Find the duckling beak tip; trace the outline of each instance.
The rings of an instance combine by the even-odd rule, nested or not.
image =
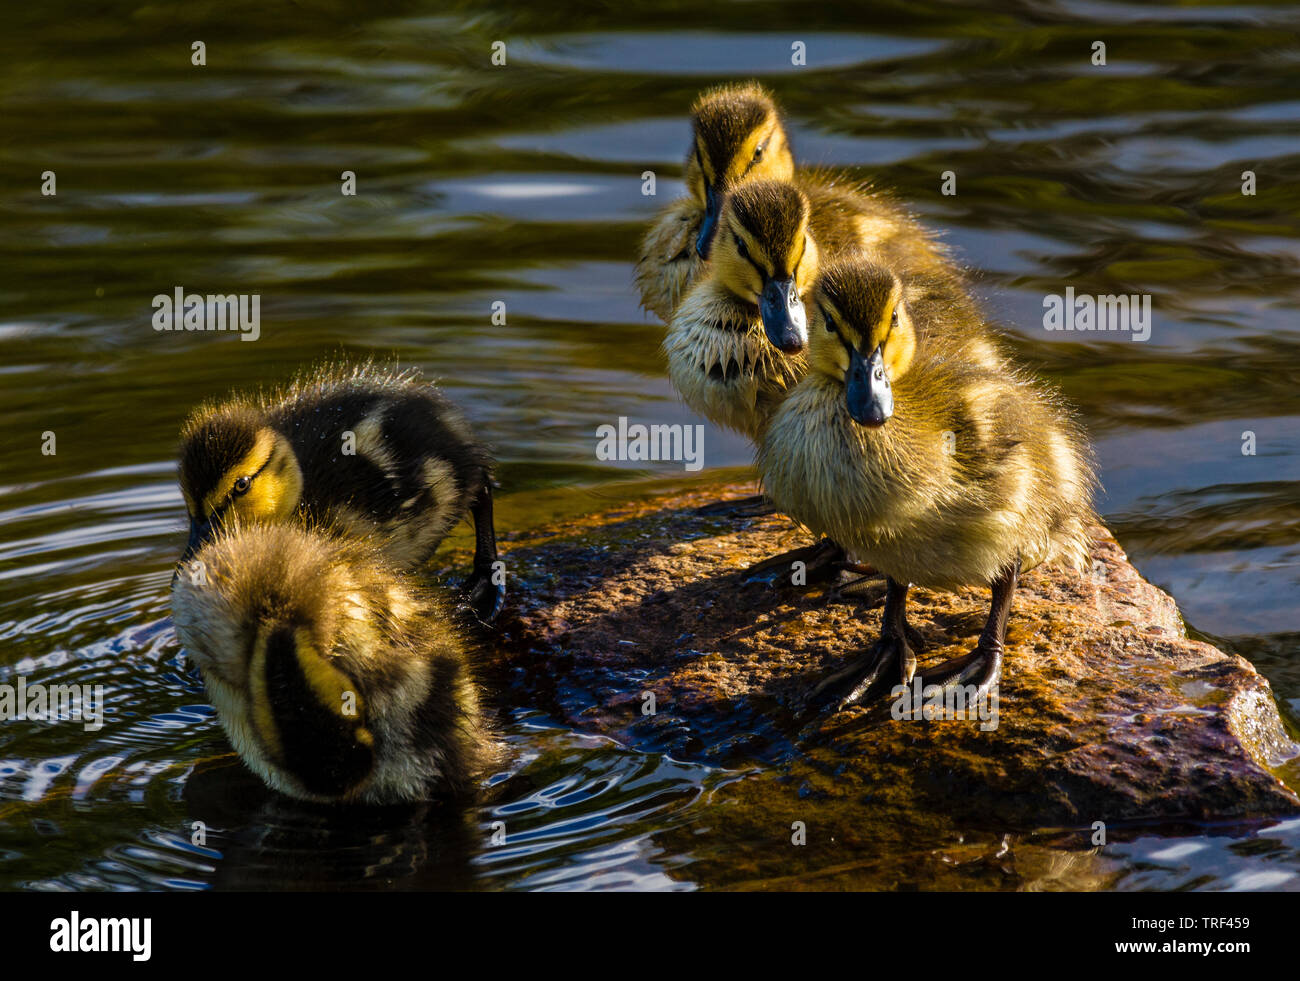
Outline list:
[[[893,415],[894,403],[891,386],[884,367],[882,349],[878,346],[869,358],[864,358],[856,348],[850,350],[850,362],[847,374],[845,395],[848,411],[855,423],[872,428],[879,428]]]
[[[807,344],[807,321],[805,309],[792,278],[783,280],[771,280],[765,285],[760,301],[760,312],[766,334],[771,344],[786,354],[796,354],[804,350]]]

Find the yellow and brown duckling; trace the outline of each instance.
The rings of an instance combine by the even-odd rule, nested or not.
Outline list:
[[[684,167],[688,196],[672,202],[652,225],[643,241],[634,277],[644,306],[667,324],[693,284],[700,279],[718,229],[726,196],[747,180],[792,180],[808,198],[814,215],[814,233],[826,254],[836,254],[847,248],[876,248],[889,266],[910,272],[957,273],[946,251],[906,210],[881,192],[829,170],[796,170],[788,136],[774,99],[760,84],[750,82],[720,86],[702,93],[692,108],[692,144]]]
[[[843,227],[852,221],[851,206],[818,213],[798,186],[786,180],[745,181],[724,199],[712,258],[704,275],[679,306],[667,329],[664,345],[671,381],[688,406],[712,421],[757,441],[786,393],[806,372],[807,317],[804,298],[817,278],[822,262],[840,255],[863,252]],[[956,296],[969,303],[969,313],[961,318],[961,333],[950,338],[952,353],[993,368],[1002,363],[995,331],[978,315],[958,273],[949,271],[909,275],[907,289],[917,299],[933,295],[950,304]],[[821,245],[827,238],[834,243],[829,249]]]
[[[454,525],[471,514],[476,526],[476,552],[467,591],[476,613],[487,622],[496,616],[504,601],[504,577],[493,572],[497,556],[491,496],[493,460],[454,405],[436,388],[412,372],[365,366],[324,366],[269,394],[236,397],[202,406],[191,415],[183,429],[179,480],[190,518],[189,556],[230,520],[315,523],[342,533],[373,540],[393,566],[408,570],[425,564]]]
[[[973,652],[923,673],[925,684],[970,685],[985,693],[1000,677],[1006,623],[1019,574],[1041,563],[1056,561],[1081,569],[1088,559],[1094,477],[1086,438],[1052,390],[1003,361],[993,367],[962,356],[963,338],[980,332],[975,305],[963,296],[927,291],[912,304],[898,276],[863,257],[841,259],[824,267],[811,306],[809,373],[777,409],[760,448],[759,463],[766,492],[778,507],[815,532],[826,534],[888,577],[881,639],[862,657],[824,680],[812,693],[812,704],[842,706],[909,680],[917,667],[905,614],[909,585],[946,589],[989,583],[993,597],[988,621]]]
[[[721,86],[704,92],[692,107],[692,142],[685,166],[685,180],[689,195],[671,203],[651,227],[644,240],[635,275],[644,306],[668,324],[677,307],[701,272],[709,241],[724,198],[729,189],[747,179],[793,179],[795,165],[777,107],[767,91],[755,83]]]
[[[811,286],[818,271],[818,247],[809,230],[811,211],[807,197],[789,181],[747,181],[729,194],[724,202],[707,275],[693,288],[670,321],[663,346],[672,383],[689,406],[712,421],[758,440],[773,410],[807,369],[801,353],[806,342],[806,314],[801,297]]]
[[[464,638],[448,610],[366,542],[321,533],[296,524],[247,524],[229,521],[181,567],[171,589],[177,636],[198,667],[222,726],[244,762],[272,788],[297,799],[334,803],[396,804],[470,793],[498,752],[483,716]]]

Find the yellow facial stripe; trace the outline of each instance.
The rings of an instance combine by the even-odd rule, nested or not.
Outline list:
[[[309,633],[302,627],[295,631],[295,650],[299,665],[313,693],[323,706],[339,717],[357,722],[364,718],[364,702],[353,681],[345,674],[334,667],[314,647]]]
[[[701,142],[697,139],[695,145],[695,150],[697,161],[706,178],[710,184],[716,184],[716,176],[713,171],[707,154]]]
[[[916,349],[916,338],[914,328],[901,299],[901,290],[896,283],[889,306],[892,322],[892,312],[896,310],[898,314],[898,323],[894,325],[887,321],[884,328],[887,339],[882,352],[886,370],[892,380],[898,380],[908,370]]]
[[[732,182],[738,181],[744,177],[749,168],[755,152],[760,144],[768,143],[776,127],[774,120],[769,120],[751,133],[728,164],[728,176]],[[765,156],[770,148],[770,144],[765,147]]]
[[[792,274],[796,274],[807,250],[807,242],[806,227],[802,226],[803,231],[797,237],[786,257],[786,267]]]
[[[215,489],[203,499],[203,516],[209,515],[218,509],[230,494],[236,481],[242,476],[250,476],[260,470],[270,457],[275,441],[275,433],[269,429],[263,429],[258,435],[252,449],[234,466],[225,473]]]
[[[278,760],[283,758],[283,751],[266,684],[266,660],[270,629],[265,624],[258,629],[248,670],[253,727],[271,757]]]

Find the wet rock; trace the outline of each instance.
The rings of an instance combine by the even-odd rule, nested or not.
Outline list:
[[[812,800],[838,803],[833,822],[841,835],[859,834],[854,815],[959,815],[963,827],[1023,828],[1112,826],[1125,822],[1260,818],[1300,812],[1300,800],[1283,779],[1300,751],[1281,723],[1268,683],[1245,660],[1188,637],[1173,599],[1141,578],[1107,530],[1098,526],[1088,575],[1041,568],[1024,577],[1013,610],[996,719],[894,719],[889,698],[820,718],[800,717],[801,698],[820,676],[865,649],[878,635],[883,588],[867,584],[859,595],[841,596],[834,587],[793,585],[785,572],[764,581],[746,581],[744,570],[755,562],[812,540],[782,515],[744,519],[699,516],[692,508],[720,497],[752,493],[749,486],[682,491],[512,536],[503,546],[514,583],[501,646],[491,656],[502,703],[541,705],[578,728],[607,734],[635,747],[738,769],[755,763],[767,778],[735,794],[755,806],[737,817],[762,824],[774,808],[796,810]],[[926,642],[921,669],[972,649],[988,607],[986,588],[953,593],[912,590],[909,617]],[[789,836],[790,822],[749,832]],[[995,836],[988,861],[1000,860]]]

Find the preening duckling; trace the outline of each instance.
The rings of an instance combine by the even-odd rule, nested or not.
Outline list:
[[[323,367],[280,390],[254,397],[238,397],[202,406],[192,414],[183,429],[179,479],[190,520],[189,556],[229,520],[314,522],[379,543],[387,561],[402,569],[412,569],[426,562],[450,530],[470,513],[476,526],[476,552],[468,589],[471,605],[485,622],[494,618],[504,602],[503,577],[492,575],[497,555],[492,509],[492,459],[450,400],[414,372],[382,369],[368,365]]]
[[[644,306],[667,324],[693,284],[698,281],[710,255],[726,195],[744,182],[763,179],[793,181],[812,203],[814,236],[826,254],[837,254],[847,248],[877,249],[883,262],[899,271],[958,274],[947,252],[907,211],[885,194],[833,171],[796,169],[789,140],[773,97],[760,85],[750,82],[721,86],[704,92],[692,106],[692,143],[684,170],[689,196],[673,201],[655,221],[644,239],[634,277]]]
[[[826,534],[888,577],[881,639],[863,657],[820,683],[811,701],[847,705],[883,685],[908,684],[916,667],[904,611],[909,584],[948,589],[987,582],[992,588],[991,612],[974,652],[923,674],[927,685],[974,685],[982,694],[1000,678],[1005,628],[1019,574],[1043,562],[1058,561],[1082,569],[1088,557],[1093,477],[1087,440],[1050,388],[1021,374],[1004,361],[994,368],[963,355],[967,338],[981,334],[974,304],[963,296],[923,290],[910,302],[903,282],[888,270],[858,256],[826,265],[811,302],[810,372],[779,407],[760,447],[759,463],[766,492],[778,507],[814,531]]]
[[[172,604],[178,638],[199,667],[205,686],[229,739],[248,766],[271,787],[287,795],[310,801],[382,804],[409,802],[470,791],[497,752],[481,714],[478,693],[469,669],[467,647],[446,610],[368,544],[288,524],[243,525],[230,521],[182,567],[172,586]]]

